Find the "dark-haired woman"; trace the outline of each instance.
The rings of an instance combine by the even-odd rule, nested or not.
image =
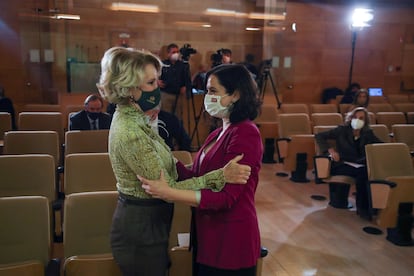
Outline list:
[[[243,154],[243,158],[239,163],[251,166],[251,175],[246,185],[227,185],[219,192],[213,192],[205,189],[198,191],[178,190],[166,185],[162,176],[159,181],[141,179],[147,192],[154,196],[173,201],[179,201],[195,206],[196,240],[197,246],[196,259],[199,276],[214,275],[247,275],[251,276],[255,275],[256,264],[260,254],[260,237],[254,199],[258,181],[263,149],[259,131],[253,121],[258,114],[260,105],[257,87],[248,70],[242,65],[232,64],[217,66],[207,73],[206,95],[204,101],[205,110],[212,116],[222,120],[223,126],[213,131],[208,137],[196,156],[191,173],[196,176],[219,168],[237,155]]]

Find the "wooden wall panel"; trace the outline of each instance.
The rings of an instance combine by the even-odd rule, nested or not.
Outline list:
[[[185,43],[189,43],[199,52],[190,58],[191,69],[193,74],[202,66],[209,66],[210,55],[220,48],[229,48],[233,50],[233,61],[242,62],[246,53],[256,54],[256,64],[277,55],[280,59],[280,67],[271,70],[280,98],[287,102],[319,102],[321,91],[327,87],[336,86],[343,89],[347,86],[351,54],[351,33],[347,19],[352,7],[338,4],[307,4],[288,1],[286,20],[278,22],[254,21],[232,17],[205,15],[204,11],[208,7],[235,10],[245,12],[262,10],[252,1],[239,0],[235,1],[218,0],[200,1],[158,1],[162,12],[155,14],[110,11],[108,7],[112,1],[106,0],[67,0],[50,1],[46,0],[32,1],[0,1],[1,24],[0,33],[2,39],[0,46],[0,83],[4,85],[8,94],[18,103],[41,102],[49,103],[57,98],[51,91],[66,93],[66,64],[68,57],[87,62],[98,62],[107,48],[122,43],[118,35],[125,32],[131,35],[127,42],[132,47],[149,49],[164,58],[166,45],[175,41],[180,47]],[[392,5],[375,8],[375,19],[371,27],[358,31],[355,52],[353,79],[365,86],[383,86],[386,93],[404,93],[400,89],[403,80],[406,86],[414,88],[413,46],[414,42],[414,8],[402,8]],[[28,49],[37,48],[54,49],[55,61],[51,64],[29,64],[28,59]],[[46,19],[49,8],[56,5],[66,12],[81,14],[81,21],[63,21]],[[204,29],[175,23],[178,21],[206,21],[212,24],[212,28]],[[248,32],[243,29],[251,23],[263,28],[262,32]],[[291,57],[292,68],[283,68],[283,57]],[[42,20],[32,15],[37,7],[42,8]],[[269,82],[266,94],[271,101],[274,97]],[[297,33],[291,30],[292,22],[297,24]]]

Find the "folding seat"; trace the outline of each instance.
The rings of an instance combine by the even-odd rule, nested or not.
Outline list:
[[[392,132],[394,136],[394,141],[407,144],[411,152],[413,152],[414,150],[414,124],[396,124],[392,125]]]
[[[62,171],[61,164],[60,147],[58,134],[54,131],[26,131],[20,130],[18,131],[10,131],[6,133],[4,137],[4,144],[3,153],[11,155],[18,154],[48,154],[52,156],[54,160],[54,164],[56,171],[56,189],[57,193],[61,192],[60,183],[60,175],[59,175]]]
[[[8,131],[12,130],[12,126],[11,117],[10,113],[4,112],[0,112],[0,153],[1,155],[3,145],[4,143],[4,133]]]
[[[169,268],[168,275],[171,276],[192,276],[192,253],[188,246],[182,246],[179,242],[178,235],[189,235],[191,226],[191,209],[189,206],[182,203],[174,203],[174,210],[173,217],[169,239],[169,251],[171,262],[171,267]]]
[[[314,126],[313,129],[313,134],[318,134],[316,133],[327,131],[333,129],[337,127],[337,125],[325,125],[321,126]]]
[[[61,107],[60,105],[52,104],[25,104],[23,107],[23,112],[59,112],[61,111]]]
[[[332,207],[342,209],[347,209],[351,206],[348,201],[348,197],[351,185],[355,185],[355,179],[349,176],[343,175],[331,175],[331,160],[328,156],[316,155],[314,158],[315,175],[315,179],[329,184],[329,197],[330,195],[329,203]]]
[[[407,100],[406,102],[396,103],[393,104],[395,111],[402,112],[406,114],[408,112],[414,112],[414,103],[409,103]]]
[[[74,193],[67,196],[65,200],[64,215],[64,257],[65,259],[63,268],[65,276],[90,275],[113,276],[122,275],[112,256],[110,244],[110,231],[112,222],[112,218],[118,199],[118,192],[114,191],[99,191],[97,192]]]
[[[390,132],[388,128],[385,124],[371,124],[370,127],[373,131],[376,136],[383,142],[389,143],[391,140]]]
[[[387,95],[388,102],[395,106],[394,104],[399,103],[405,103],[409,102],[409,96],[406,94],[391,94]],[[400,110],[395,110],[398,111]]]
[[[0,275],[31,275],[35,276],[54,275],[59,276],[59,262],[56,260],[51,260],[51,245],[50,224],[49,203],[47,198],[42,196],[19,196],[15,197],[0,197],[0,219],[1,223],[0,232]]]
[[[309,114],[309,109],[307,104],[303,103],[284,103],[281,105],[280,112],[283,113],[304,113]]]
[[[60,204],[59,204],[55,183],[56,176],[55,164],[52,156],[47,154],[24,154],[20,155],[0,155],[0,197],[11,196],[43,196],[48,198],[51,209],[53,227],[55,236],[56,239],[61,233],[60,224],[61,226],[60,217],[54,212],[59,210]]]
[[[293,169],[291,180],[297,182],[307,182],[306,175],[307,168],[314,166],[312,162],[306,162],[314,156],[315,149],[310,120],[308,114],[302,113],[293,113],[289,114],[279,114],[279,138],[277,140],[277,144],[279,160],[285,162],[285,159],[288,159],[287,166],[285,169],[289,170]],[[304,144],[300,145],[296,142],[300,140]],[[290,145],[293,140],[292,147]]]
[[[78,153],[76,154],[70,154],[65,157],[64,189],[65,195],[82,192],[103,191],[116,191],[116,179],[110,162],[108,153]]]
[[[393,112],[394,110],[393,106],[391,104],[387,103],[370,103],[368,107],[368,110],[371,112],[375,113],[375,114],[379,112]]]
[[[103,130],[81,131],[79,130],[67,131],[65,135],[65,155],[73,153],[91,153],[108,152],[108,143],[109,129]]]
[[[351,104],[340,104],[339,107],[339,113],[343,115],[344,116],[348,113],[351,106]]]
[[[60,145],[62,145],[64,138],[63,126],[62,121],[62,112],[19,112],[19,130],[31,130],[52,131],[56,131],[58,135]]]
[[[264,146],[263,163],[274,163],[275,144],[275,140],[278,136],[278,110],[276,105],[267,105],[263,105],[261,109],[261,114],[256,118],[255,122],[260,132],[262,138],[262,142]]]
[[[377,124],[385,124],[390,132],[392,131],[392,125],[397,124],[405,124],[407,123],[406,118],[403,112],[379,112],[377,113],[376,114],[376,118]]]
[[[370,207],[371,215],[375,216],[375,221],[379,226],[387,229],[387,239],[394,244],[404,246],[410,246],[414,245],[411,235],[413,222],[414,184],[414,170],[408,146],[403,143],[383,143],[366,145],[366,154],[369,183]],[[365,228],[364,230],[368,231],[372,228]]]
[[[321,126],[326,125],[324,126],[337,125],[343,125],[343,118],[341,114],[339,113],[312,113],[311,116],[311,121],[313,126]]]
[[[315,140],[316,154],[313,159],[315,172],[315,183],[328,183],[329,187],[329,205],[335,208],[343,209],[347,209],[352,206],[348,201],[348,197],[351,186],[355,185],[355,179],[349,176],[343,175],[331,175],[331,164],[332,160],[329,156],[323,155],[318,145]],[[329,140],[330,145],[334,148],[336,147],[336,140]],[[327,129],[319,129],[315,134],[322,130],[327,131],[335,127],[326,126]]]
[[[310,106],[310,110],[311,114],[314,113],[336,113],[338,112],[338,108],[336,104],[311,104]]]
[[[410,124],[414,124],[414,112],[407,112],[406,115],[407,119],[407,123]]]
[[[59,166],[60,162],[60,158],[59,141],[58,135],[56,131],[35,131],[37,130],[30,131],[26,131],[20,130],[18,131],[10,131],[5,133],[4,138],[4,148],[3,150],[4,154],[48,154],[52,156],[55,163],[55,167]]]

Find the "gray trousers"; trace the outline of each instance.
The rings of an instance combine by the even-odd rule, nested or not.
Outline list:
[[[111,241],[112,253],[124,276],[165,276],[169,265],[168,242],[173,212],[173,205],[164,201],[156,199],[135,199],[131,197],[120,195],[116,209],[113,218],[111,233]]]

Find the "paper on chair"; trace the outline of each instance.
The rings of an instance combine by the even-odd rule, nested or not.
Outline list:
[[[366,166],[364,164],[360,164],[346,161],[344,161],[344,164],[346,164],[355,168],[358,168]]]
[[[189,247],[190,243],[190,233],[179,233],[177,234],[178,240],[178,246],[181,247]]]

